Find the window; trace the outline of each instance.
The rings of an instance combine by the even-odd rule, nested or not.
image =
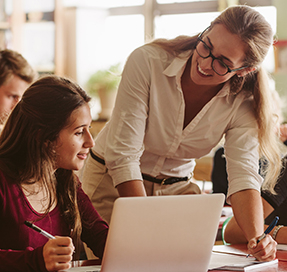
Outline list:
[[[99,53],[99,62],[102,63],[102,66],[109,66],[118,63],[124,63],[128,55],[136,48],[144,44],[144,19],[143,15],[124,15],[122,16],[113,16],[107,17],[104,23],[105,32],[103,37],[103,41],[101,45],[102,49]],[[106,65],[103,64],[106,63]]]
[[[77,42],[83,42],[80,51],[81,56],[77,63],[77,81],[84,86],[90,75],[99,69],[107,68],[112,65],[119,63],[123,66],[129,54],[136,48],[148,41],[144,37],[159,38],[173,38],[179,35],[193,35],[198,33],[205,29],[218,14],[218,1],[194,1],[182,0],[178,1],[170,0],[133,0],[116,0],[104,1],[93,0],[89,1],[85,0],[65,0],[70,5],[74,5],[78,1],[79,8],[83,10],[82,7],[91,5],[95,11],[101,11],[104,16],[91,31],[89,29],[86,39],[78,39]],[[276,8],[272,6],[270,7],[257,7],[272,25],[275,33],[276,27]],[[266,61],[266,66],[270,72],[274,69],[274,62],[273,51],[271,50]],[[96,101],[93,110],[94,114],[100,111],[99,106]],[[259,6],[261,1],[257,1]],[[86,29],[82,25],[81,29]]]
[[[98,58],[101,65],[106,67],[114,64],[118,62],[124,63],[129,54],[137,47],[148,41],[143,38],[148,37],[151,39],[158,38],[173,38],[179,35],[193,35],[198,33],[207,27],[210,23],[219,13],[217,9],[219,5],[219,1],[191,0],[146,0],[146,4],[143,0],[116,0],[102,1],[92,0],[94,6],[104,5],[108,13],[107,17],[103,24],[105,31],[105,37],[101,37],[101,42],[104,50]],[[258,1],[256,9],[263,14],[273,27],[275,34],[276,30],[276,8],[273,6],[259,6],[261,1]],[[273,71],[274,66],[273,62],[273,52],[270,52],[268,59],[269,59],[267,67],[269,71]],[[89,1],[82,1],[81,4]],[[202,12],[205,10],[209,12]],[[247,1],[243,2],[248,4]],[[106,53],[102,54],[105,50]]]
[[[179,35],[187,35],[191,36],[201,32],[209,25],[212,20],[218,16],[219,12],[211,12],[207,13],[197,13],[181,14],[169,15],[157,16],[155,19],[155,38],[173,38]]]

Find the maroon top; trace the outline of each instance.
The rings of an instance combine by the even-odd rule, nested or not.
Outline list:
[[[42,252],[44,244],[48,241],[48,239],[25,225],[23,221],[34,221],[42,216],[34,210],[25,196],[20,186],[14,183],[9,179],[5,177],[2,171],[0,171],[0,271],[20,271],[24,272],[29,271],[46,271]],[[108,226],[100,217],[88,197],[83,191],[80,184],[77,193],[78,205],[82,219],[89,223],[88,227],[83,224],[83,229],[81,238],[92,250],[95,255],[102,259],[103,253],[108,230]],[[61,215],[59,207],[57,206],[45,217],[34,224],[55,236],[69,236],[71,231]]]

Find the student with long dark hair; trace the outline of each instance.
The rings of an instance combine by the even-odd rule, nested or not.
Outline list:
[[[83,191],[77,177],[73,171],[81,169],[89,151],[94,144],[89,128],[91,124],[91,117],[89,104],[90,98],[78,85],[67,79],[54,76],[47,76],[38,80],[29,87],[21,100],[16,106],[9,117],[0,138],[0,271],[56,271],[69,268],[75,250],[77,255],[80,249],[81,240],[87,243],[95,255],[101,258],[103,254],[108,228],[107,224],[102,220],[92,205],[88,197]],[[24,224],[25,221],[29,221],[57,238],[49,240]]]

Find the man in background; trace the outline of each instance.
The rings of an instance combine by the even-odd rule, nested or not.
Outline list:
[[[3,49],[5,50],[0,50],[0,131],[3,125],[7,118],[10,113],[15,106],[21,99],[24,92],[27,88],[37,77],[37,73],[22,55],[15,51],[7,49]]]

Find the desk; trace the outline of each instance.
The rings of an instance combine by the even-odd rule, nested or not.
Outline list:
[[[251,271],[270,272],[287,272],[287,251],[277,251],[277,257],[279,261],[278,264],[278,268],[277,266],[271,267],[273,266],[268,267],[268,266],[264,268],[260,268],[260,270],[253,270]],[[100,264],[100,260],[88,260],[86,261],[80,261],[80,265],[83,266],[99,265]],[[243,251],[247,253],[247,248],[245,244],[240,244],[242,245],[229,245],[225,247],[227,247],[237,249]],[[214,272],[225,272],[222,270],[211,270]],[[78,262],[74,262],[74,265],[72,266],[78,266]],[[224,271],[227,272],[231,272],[229,271]]]

